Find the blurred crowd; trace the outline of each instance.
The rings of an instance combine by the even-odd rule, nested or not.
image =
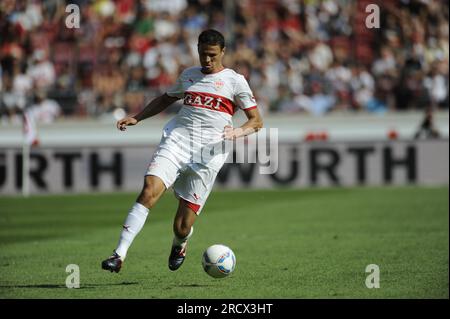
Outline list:
[[[304,112],[319,116],[332,112],[365,112],[382,113],[386,111],[448,109],[449,89],[449,2],[442,0],[241,0],[218,1],[214,0],[26,0],[22,1],[2,0],[0,5],[0,121],[16,121],[23,110],[31,110],[39,122],[49,123],[62,116],[83,117],[121,116],[139,111],[151,99],[164,92],[173,83],[184,68],[198,64],[196,44],[198,35],[205,28],[213,28],[225,33],[227,48],[224,64],[247,77],[263,114]],[[369,28],[366,21],[377,21],[366,8],[371,4],[379,4],[379,28]],[[70,3],[80,8],[79,27],[69,28],[76,25],[76,10],[66,9]],[[175,105],[166,112],[175,112],[180,105]]]

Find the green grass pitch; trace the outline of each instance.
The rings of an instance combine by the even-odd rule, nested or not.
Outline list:
[[[127,260],[119,274],[106,272],[100,268],[101,261],[108,256],[116,245],[122,224],[129,208],[135,200],[136,194],[105,194],[50,196],[37,196],[26,199],[11,197],[0,197],[0,298],[449,298],[449,234],[448,187],[382,187],[376,188],[340,188],[297,190],[283,189],[263,191],[214,191],[196,223],[194,235],[189,243],[187,257],[183,266],[174,273],[168,269],[167,262],[172,236],[172,223],[177,203],[172,194],[167,193],[151,212],[146,224],[129,251]],[[230,277],[223,279],[212,279],[202,270],[201,257],[204,249],[214,243],[224,243],[234,250],[237,260],[236,270]],[[80,271],[80,289],[68,289],[65,284],[68,264],[78,264]],[[380,270],[380,288],[368,289],[365,284],[368,275],[365,271],[368,264],[377,264]]]

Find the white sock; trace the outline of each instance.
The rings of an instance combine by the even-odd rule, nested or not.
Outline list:
[[[121,258],[123,261],[125,258],[128,250],[133,241],[136,236],[140,231],[144,225],[148,215],[149,209],[141,204],[136,202],[132,207],[124,223],[122,232],[121,233],[118,245],[115,251]]]
[[[179,238],[179,237],[175,235],[173,241],[172,246],[180,246],[184,248],[185,247],[188,240],[192,235],[194,229],[192,225],[190,232],[187,236],[183,238]]]

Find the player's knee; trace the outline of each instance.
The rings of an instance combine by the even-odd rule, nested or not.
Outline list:
[[[157,194],[152,186],[153,185],[145,185],[140,194],[139,197],[138,201],[148,208],[152,208],[155,204],[158,198]]]
[[[175,235],[179,238],[184,238],[188,236],[191,230],[191,225],[189,225],[186,223],[182,221],[183,222],[174,223],[174,231]]]

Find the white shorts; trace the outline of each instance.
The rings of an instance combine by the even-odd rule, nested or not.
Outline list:
[[[201,164],[193,163],[186,163],[176,162],[158,154],[155,154],[152,159],[147,169],[146,176],[151,175],[159,177],[163,182],[168,190],[171,187],[173,187],[175,195],[178,199],[182,199],[188,202],[188,206],[198,215],[199,215],[212,189],[218,172]]]

